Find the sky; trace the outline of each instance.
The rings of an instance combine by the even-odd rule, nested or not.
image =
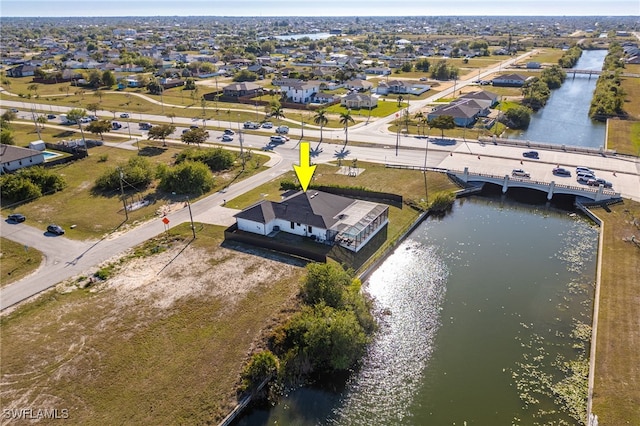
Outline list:
[[[119,0],[0,0],[0,17],[55,17],[84,16],[274,16],[452,16],[470,15],[503,16],[640,16],[640,0],[444,0],[131,0],[127,1]]]

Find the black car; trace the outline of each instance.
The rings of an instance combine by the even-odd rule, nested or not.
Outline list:
[[[559,176],[571,176],[571,173],[568,169],[558,167],[553,169],[553,174]]]
[[[10,222],[19,223],[23,222],[26,220],[26,216],[16,213],[8,216],[7,220]]]
[[[63,228],[57,225],[53,224],[47,226],[47,232],[57,235],[63,235],[65,232]]]
[[[52,114],[48,114],[47,117],[47,119],[51,120],[56,118],[56,115]]]
[[[523,155],[524,157],[529,158],[538,159],[539,157],[539,155],[537,151],[526,151],[528,152],[524,152]]]

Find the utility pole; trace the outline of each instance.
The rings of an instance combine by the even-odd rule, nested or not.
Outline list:
[[[124,194],[123,183],[123,178],[124,174],[121,168],[119,168],[120,186],[121,192],[121,196],[126,217],[127,222],[128,220],[128,211]]]
[[[245,169],[245,158],[243,150],[243,135],[242,131],[239,131],[239,136],[240,150],[240,154],[242,162],[242,171],[246,170]]]
[[[191,204],[188,196],[187,194],[186,198],[189,212],[190,220],[193,236],[194,240],[196,237],[196,233],[192,215]]]

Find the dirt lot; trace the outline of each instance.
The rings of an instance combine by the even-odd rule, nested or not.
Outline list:
[[[235,386],[244,360],[267,329],[288,313],[287,309],[295,305],[299,280],[303,272],[302,263],[263,252],[251,252],[239,246],[221,246],[219,236],[208,242],[201,233],[196,244],[188,244],[189,240],[166,242],[167,250],[147,257],[135,257],[117,267],[117,272],[105,282],[94,283],[85,289],[79,288],[91,281],[84,277],[62,284],[38,300],[2,317],[0,394],[3,409],[68,410],[68,422],[74,424],[200,424],[219,421],[235,403]]]

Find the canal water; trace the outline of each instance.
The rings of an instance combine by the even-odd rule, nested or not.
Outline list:
[[[511,138],[555,144],[599,148],[605,144],[605,123],[590,120],[588,114],[589,108],[598,76],[590,76],[577,74],[574,78],[568,70],[567,78],[560,88],[552,91],[552,95],[546,105],[532,115],[530,124],[527,130],[514,134],[507,135]],[[574,68],[581,70],[601,70],[607,50],[585,50]]]
[[[343,384],[331,383],[293,391],[271,410],[252,410],[237,424],[246,425],[277,424],[290,425],[490,425],[578,424],[569,414],[571,406],[553,397],[552,390],[567,374],[563,363],[578,359],[589,343],[570,338],[574,329],[591,325],[591,305],[595,272],[597,229],[578,216],[543,205],[524,205],[496,196],[458,200],[451,214],[439,219],[428,219],[402,243],[370,277],[365,289],[374,299],[381,326],[360,369]],[[572,409],[586,410],[585,406]]]

